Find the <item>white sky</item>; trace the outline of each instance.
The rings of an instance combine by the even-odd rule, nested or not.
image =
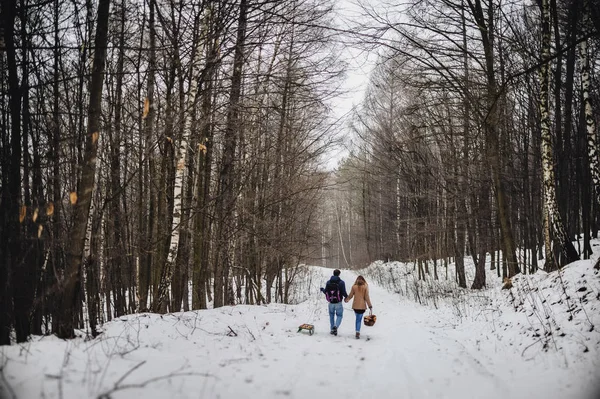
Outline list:
[[[348,138],[349,132],[347,128],[352,112],[352,109],[361,103],[365,95],[371,72],[374,67],[376,59],[376,54],[365,52],[347,43],[344,48],[345,60],[348,64],[347,68],[346,77],[341,88],[343,93],[332,102],[333,112],[333,117],[337,120],[339,120],[344,128],[342,134]],[[336,2],[335,9],[338,16],[337,21],[341,29],[351,29],[352,24],[360,20],[360,10],[353,0],[340,0]],[[328,160],[328,169],[334,169],[340,160],[348,154],[346,148],[340,147],[333,150]]]

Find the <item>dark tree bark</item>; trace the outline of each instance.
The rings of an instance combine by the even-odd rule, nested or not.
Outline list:
[[[582,106],[583,120],[580,126],[585,129],[587,157],[578,157],[585,160],[587,168],[584,177],[583,183],[586,187],[582,192],[582,217],[584,224],[584,256],[587,260],[592,253],[592,249],[590,243],[591,221],[591,202],[600,203],[600,160],[598,155],[597,136],[595,117],[592,106],[590,84],[591,86],[590,67],[587,40],[580,43],[580,51]],[[584,184],[590,180],[593,182],[591,191],[588,184]],[[584,25],[589,26],[585,22],[590,20],[584,16]],[[590,0],[588,0],[583,3],[589,7]]]
[[[207,47],[207,56],[206,77],[202,95],[201,117],[202,121],[201,138],[198,148],[198,165],[197,169],[198,177],[195,223],[194,255],[193,282],[194,290],[192,304],[192,309],[206,309],[209,282],[210,278],[209,265],[210,245],[212,226],[210,214],[210,202],[213,150],[213,125],[212,120],[214,75],[217,67],[219,46],[218,41],[219,32],[211,18],[207,23],[211,32],[210,43]]]
[[[122,125],[123,95],[123,84],[125,56],[125,39],[126,1],[122,0],[120,5],[119,16],[119,27],[117,65],[115,88],[114,117],[114,130],[112,126],[107,129],[110,148],[110,180],[109,187],[110,193],[109,216],[108,220],[113,233],[106,238],[109,242],[109,248],[114,248],[107,258],[107,274],[111,281],[115,301],[114,305],[117,318],[126,313],[126,305],[124,279],[128,273],[129,265],[127,261],[127,253],[124,215],[121,206],[123,191],[121,180],[122,169],[121,164]]]
[[[99,0],[98,7],[95,44],[90,90],[90,99],[88,111],[88,125],[85,137],[85,149],[80,180],[77,189],[77,197],[74,206],[74,220],[70,235],[71,244],[68,251],[68,261],[63,283],[61,303],[62,313],[61,318],[58,322],[58,328],[57,335],[62,338],[74,338],[75,312],[79,298],[79,291],[81,284],[81,268],[84,251],[85,241],[95,177],[101,110],[104,70],[106,54],[110,0]]]
[[[494,67],[494,57],[493,36],[494,28],[490,25],[494,18],[486,18],[482,6],[481,0],[467,0],[477,23],[482,39],[484,50],[486,70],[488,112],[484,122],[484,128],[487,145],[487,153],[490,164],[498,211],[498,217],[500,224],[501,238],[504,255],[508,268],[508,278],[520,272],[518,261],[516,255],[516,248],[511,225],[505,186],[502,177],[502,170],[500,159],[500,151],[498,123],[498,89]],[[488,13],[492,13],[491,4]]]
[[[99,334],[98,328],[98,324],[103,312],[100,299],[100,273],[99,250],[101,237],[99,233],[101,218],[99,213],[95,213],[91,218],[92,227],[90,237],[90,253],[86,258],[84,264],[86,272],[86,277],[85,281],[87,298],[87,305],[90,331],[94,338]],[[104,277],[108,278],[109,276]]]
[[[64,272],[65,266],[64,235],[62,210],[63,184],[61,177],[61,140],[60,98],[59,94],[60,74],[62,67],[62,61],[59,47],[60,43],[60,17],[59,0],[55,0],[54,9],[54,33],[53,68],[53,118],[51,149],[51,156],[52,172],[51,176],[52,188],[52,202],[48,205],[47,213],[50,218],[50,232],[51,236],[50,243],[50,259],[44,275],[40,276],[40,293],[42,288],[55,287],[58,283],[55,276]],[[54,320],[58,320],[58,301],[59,292],[53,290],[42,298],[38,297],[45,305],[43,310],[51,314]],[[52,331],[56,332],[57,325],[53,322]]]
[[[235,173],[234,166],[237,141],[237,132],[239,119],[241,86],[247,23],[248,0],[240,0],[239,15],[230,94],[222,162],[219,174],[219,185],[217,198],[215,202],[216,218],[218,224],[216,240],[217,240],[214,283],[214,307],[223,307],[225,300],[225,292],[226,278],[231,261],[230,257],[231,221],[227,220],[232,214],[235,203],[235,196],[233,184],[235,180]]]
[[[148,310],[148,295],[150,290],[151,280],[151,268],[152,264],[151,245],[153,238],[155,214],[155,207],[152,199],[154,195],[147,192],[146,186],[141,186],[140,191],[138,209],[139,215],[138,215],[141,236],[139,240],[142,250],[139,257],[139,263],[137,273],[138,310],[144,312]],[[155,114],[155,100],[154,96],[155,86],[156,56],[155,0],[150,0],[149,5],[149,52],[148,69],[147,92],[145,102],[145,108],[147,106],[147,111],[143,115],[143,134],[146,143],[150,143],[153,139]],[[149,160],[147,163],[141,156],[145,152],[140,149],[140,158],[138,162],[138,166],[141,173],[147,174]],[[146,207],[148,203],[149,214],[146,219]],[[140,179],[140,185],[142,185],[142,179]],[[149,201],[147,197],[152,197]]]
[[[17,342],[25,342],[30,334],[31,328],[30,320],[33,301],[37,260],[37,228],[35,227],[37,216],[33,207],[30,183],[31,179],[30,148],[31,123],[29,97],[29,63],[28,50],[30,46],[28,34],[26,30],[27,24],[27,13],[25,5],[22,0],[19,8],[21,55],[21,122],[21,165],[12,164],[16,167],[22,167],[22,185],[21,190],[24,202],[21,208],[25,216],[21,223],[18,239],[20,243],[18,248],[12,249],[18,253],[13,259],[18,259],[12,278],[14,315],[15,329]]]
[[[2,20],[4,24],[4,47],[6,55],[6,67],[8,71],[8,90],[10,121],[10,137],[6,136],[2,144],[5,152],[3,158],[3,181],[2,200],[3,215],[2,236],[3,255],[0,266],[0,344],[10,344],[10,333],[13,316],[11,282],[14,270],[20,266],[21,228],[20,220],[21,204],[20,186],[21,176],[20,170],[21,154],[21,97],[16,59],[16,48],[14,40],[14,30],[16,14],[16,0],[5,2],[2,6]]]
[[[482,179],[482,187],[479,195],[478,208],[478,213],[479,217],[478,224],[478,246],[479,250],[477,263],[475,265],[475,276],[471,288],[474,289],[483,289],[486,285],[486,275],[485,266],[487,249],[490,248],[490,244],[488,236],[488,232],[490,231],[491,215],[491,205],[489,200],[490,196],[489,189],[489,185],[486,179]]]

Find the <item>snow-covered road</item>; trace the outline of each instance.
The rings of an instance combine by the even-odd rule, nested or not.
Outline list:
[[[330,335],[326,300],[318,291],[319,285],[323,286],[331,270],[315,268],[309,299],[297,305],[239,306],[161,316],[153,314],[129,315],[107,324],[103,335],[92,341],[75,340],[66,342],[52,337],[39,337],[29,344],[0,348],[5,383],[0,397],[34,398],[131,397],[158,398],[376,398],[453,398],[593,399],[592,387],[598,368],[598,357],[589,356],[574,364],[566,364],[562,354],[527,357],[515,342],[499,341],[498,335],[489,334],[488,323],[457,323],[448,311],[420,306],[370,282],[370,291],[377,322],[372,328],[363,325],[361,340],[354,339],[354,315],[349,304],[345,304],[344,320],[337,336]],[[301,323],[315,324],[315,335],[296,331]],[[349,287],[357,275],[344,270],[341,276]]]

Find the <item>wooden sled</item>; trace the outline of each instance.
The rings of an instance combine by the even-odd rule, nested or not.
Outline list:
[[[309,335],[313,335],[314,331],[314,325],[310,324],[304,324],[300,325],[297,332],[299,332],[302,330],[307,330],[309,334]]]

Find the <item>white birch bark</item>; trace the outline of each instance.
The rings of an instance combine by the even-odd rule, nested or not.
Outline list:
[[[542,0],[541,4],[542,22],[542,57],[543,63],[540,69],[540,99],[542,162],[544,194],[544,204],[547,210],[548,223],[555,234],[555,238],[560,242],[562,252],[565,256],[565,261],[568,263],[579,258],[565,229],[560,215],[556,198],[554,162],[553,155],[552,137],[550,129],[549,110],[549,86],[550,30],[550,12],[548,0]],[[550,253],[547,247],[546,254]]]
[[[177,161],[173,195],[173,216],[168,254],[166,263],[163,268],[157,293],[154,299],[152,307],[153,312],[160,312],[161,306],[165,301],[168,293],[168,287],[171,285],[178,248],[180,236],[180,228],[182,208],[182,200],[184,176],[188,146],[191,133],[193,109],[198,91],[198,82],[196,75],[200,68],[201,64],[202,52],[200,48],[196,47],[194,56],[191,67],[191,77],[187,100],[183,131],[177,153]]]
[[[596,138],[596,125],[592,111],[592,107],[589,95],[590,87],[590,74],[589,57],[587,51],[587,41],[580,42],[580,59],[582,87],[582,93],[587,135],[587,141],[588,159],[593,185],[593,192],[597,200],[600,200],[600,163],[598,158]],[[594,269],[600,269],[600,259],[597,259]],[[584,6],[589,7],[589,2],[586,1]]]

